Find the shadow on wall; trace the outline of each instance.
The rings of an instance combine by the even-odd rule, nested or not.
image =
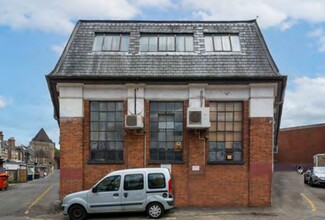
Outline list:
[[[314,165],[310,163],[308,164],[274,164],[274,170],[275,172],[280,171],[296,171],[297,167],[297,165],[300,165],[303,169],[305,171],[312,167]]]

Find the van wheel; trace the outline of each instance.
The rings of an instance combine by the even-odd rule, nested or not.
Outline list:
[[[164,210],[163,206],[159,203],[152,203],[148,205],[147,209],[147,213],[150,218],[158,219],[159,218],[163,215],[164,211]]]
[[[85,220],[87,216],[87,213],[85,209],[80,205],[73,205],[69,208],[68,212],[69,218],[72,220]]]

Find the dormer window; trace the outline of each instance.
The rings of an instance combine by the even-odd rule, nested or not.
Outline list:
[[[128,51],[129,47],[129,35],[127,34],[96,34],[95,37],[93,47],[93,51],[99,51],[118,52],[124,52]]]
[[[205,35],[205,48],[207,52],[234,52],[239,51],[241,50],[240,45],[239,35],[237,34],[208,34],[210,35]]]
[[[140,41],[140,51],[143,52],[193,52],[194,48],[193,41],[193,36],[188,34],[146,34],[141,36]]]

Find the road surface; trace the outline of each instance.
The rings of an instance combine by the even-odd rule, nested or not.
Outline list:
[[[59,171],[55,170],[52,174],[45,178],[37,179],[21,184],[15,184],[9,185],[9,189],[6,191],[0,191],[0,219],[32,219],[38,216],[48,214],[55,214],[54,206],[54,202],[59,199]]]

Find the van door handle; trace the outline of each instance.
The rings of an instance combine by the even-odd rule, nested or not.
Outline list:
[[[117,193],[113,194],[113,197],[119,197],[119,195],[120,194]]]
[[[128,195],[128,193],[124,193],[124,194],[125,199]]]

